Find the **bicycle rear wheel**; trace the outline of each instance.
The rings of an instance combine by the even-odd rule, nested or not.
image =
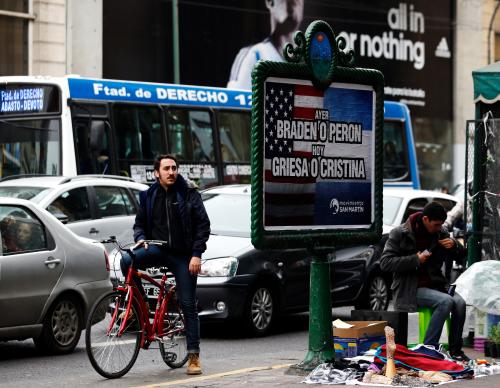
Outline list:
[[[169,303],[165,317],[165,328],[166,335],[159,341],[159,347],[162,358],[167,365],[171,368],[180,368],[187,362],[188,358],[186,339],[186,335],[184,323],[184,316],[176,300],[172,298]]]
[[[102,297],[93,307],[88,318],[86,328],[86,350],[90,361],[95,370],[101,375],[109,379],[118,378],[126,374],[131,368],[137,359],[140,348],[140,344],[142,331],[135,305],[133,303],[128,317],[125,316],[126,306],[125,293],[116,291]],[[120,336],[119,329],[124,319],[126,320],[125,329]]]

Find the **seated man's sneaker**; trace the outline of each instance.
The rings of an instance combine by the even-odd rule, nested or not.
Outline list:
[[[470,359],[461,349],[460,351],[452,352],[450,350],[450,355],[453,360],[460,362],[469,362],[470,360]]]
[[[188,358],[187,374],[190,375],[195,375],[202,374],[201,364],[200,361],[199,357],[199,353],[189,353]]]

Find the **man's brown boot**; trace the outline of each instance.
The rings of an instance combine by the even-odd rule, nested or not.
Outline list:
[[[187,374],[190,375],[195,375],[202,374],[201,364],[200,361],[199,357],[199,353],[189,353],[188,358]]]

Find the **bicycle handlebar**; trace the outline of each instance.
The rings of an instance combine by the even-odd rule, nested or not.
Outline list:
[[[121,245],[116,238],[116,236],[111,236],[107,239],[100,240],[100,243],[106,244],[109,243],[115,244],[120,250],[125,251],[129,251],[129,252],[133,250],[133,248],[125,248],[125,246]],[[167,241],[159,240],[143,240],[140,242],[145,243],[150,245],[154,245],[166,247],[169,245]]]

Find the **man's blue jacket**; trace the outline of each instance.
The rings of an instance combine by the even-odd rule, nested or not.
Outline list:
[[[186,247],[191,247],[191,256],[201,257],[202,253],[206,250],[206,243],[210,234],[210,222],[200,195],[194,183],[186,180],[179,174],[174,185],[177,195],[178,208],[183,228],[183,233]],[[156,197],[157,191],[162,188],[159,183],[155,182],[150,188],[140,193],[140,204],[138,212],[136,216],[134,227],[134,241],[152,239],[153,204]]]

